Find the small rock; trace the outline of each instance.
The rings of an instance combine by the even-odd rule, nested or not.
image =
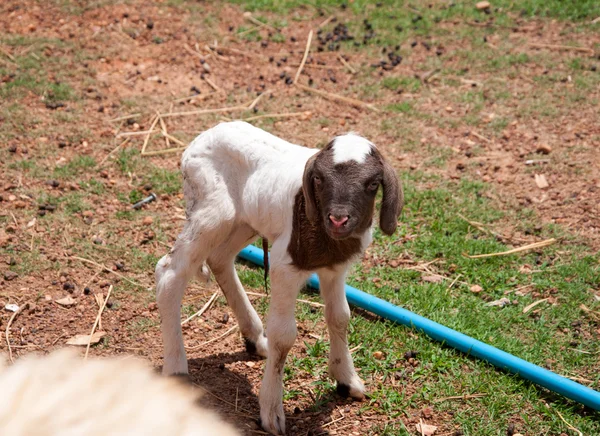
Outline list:
[[[476,293],[480,293],[483,289],[480,285],[472,285],[470,288],[471,292]]]
[[[487,1],[481,1],[476,4],[476,9],[479,10],[485,10],[490,8],[491,6],[489,2]]]
[[[408,360],[417,356],[418,355],[418,351],[410,350],[412,351],[409,351],[405,352],[404,356],[406,360]]]
[[[16,153],[17,151],[17,146],[15,145],[11,145],[10,147],[9,145],[8,151],[12,153]]]
[[[93,217],[94,213],[92,212],[94,211],[88,210],[82,212],[82,216],[86,218],[90,218]]]
[[[209,73],[211,72],[211,68],[209,64],[205,62],[205,63],[202,64],[202,65],[204,72]]]
[[[378,360],[380,360],[384,359],[385,356],[383,352],[379,351],[375,351],[373,354],[373,357]]]
[[[99,245],[103,244],[103,240],[101,238],[97,237],[96,236],[93,240],[93,242],[94,244]]]
[[[142,223],[144,225],[150,226],[153,222],[153,217],[151,216],[147,216],[143,218]]]
[[[548,144],[539,144],[536,149],[536,151],[537,153],[546,154],[546,155],[551,153],[552,149]]]
[[[18,276],[18,274],[16,272],[12,271],[5,271],[4,274],[4,279],[7,281],[11,281],[17,278]]]

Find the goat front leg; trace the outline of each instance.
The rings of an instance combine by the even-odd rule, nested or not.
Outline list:
[[[322,297],[325,303],[325,316],[330,338],[329,374],[337,381],[337,392],[343,396],[350,396],[356,399],[363,399],[365,395],[365,388],[363,383],[356,373],[348,347],[347,336],[347,328],[350,317],[350,309],[345,294],[344,287],[346,271],[346,266],[333,269],[323,269],[318,272]]]
[[[267,324],[268,353],[265,371],[259,395],[261,425],[268,432],[279,435],[285,434],[285,417],[283,407],[283,374],[286,357],[294,342],[297,334],[296,324],[294,311],[296,299],[300,288],[309,276],[308,272],[300,272],[288,264],[278,263],[272,263],[271,272],[271,282],[272,292]]]

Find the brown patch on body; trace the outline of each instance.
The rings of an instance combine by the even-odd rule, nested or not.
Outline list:
[[[309,221],[306,215],[306,207],[304,193],[300,189],[295,198],[293,218],[293,225],[291,238],[288,247],[288,252],[291,256],[294,265],[302,270],[313,270],[346,262],[353,256],[359,253],[362,248],[361,240],[357,238],[349,238],[341,240],[335,240],[329,237],[321,220]]]

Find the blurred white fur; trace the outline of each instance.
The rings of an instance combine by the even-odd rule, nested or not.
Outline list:
[[[108,435],[181,436],[238,436],[242,434],[224,422],[215,413],[202,408],[196,402],[200,396],[190,388],[177,380],[161,377],[146,364],[135,358],[90,359],[85,362],[73,352],[62,350],[43,357],[24,356],[12,366],[0,366],[0,435],[21,436],[104,436]]]

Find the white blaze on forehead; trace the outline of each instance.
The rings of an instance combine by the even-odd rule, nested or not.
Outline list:
[[[350,133],[345,135],[336,137],[333,142],[333,158],[334,164],[337,164],[353,160],[359,163],[364,163],[366,159],[367,155],[369,155],[373,147],[372,143],[366,139],[358,135]]]

